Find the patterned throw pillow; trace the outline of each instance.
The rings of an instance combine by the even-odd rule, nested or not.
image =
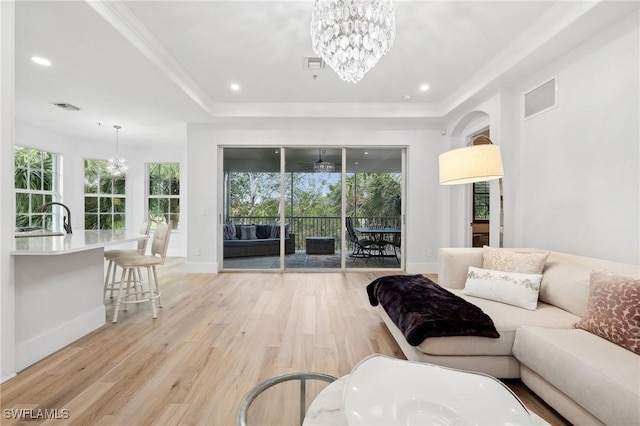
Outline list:
[[[271,233],[270,238],[280,238],[281,229],[279,223],[274,223],[271,229]],[[289,238],[290,230],[290,224],[286,222],[285,227],[285,239]]]
[[[511,272],[529,274],[542,274],[549,252],[539,253],[519,253],[503,249],[496,249],[488,246],[483,246],[483,269],[487,269],[506,272]]]
[[[224,225],[223,232],[223,236],[224,240],[235,240],[236,238],[236,228],[233,222],[229,221]]]
[[[603,271],[592,271],[590,278],[590,293],[587,311],[580,321],[573,326],[583,329],[619,345],[640,355],[640,278]]]
[[[538,295],[542,278],[542,274],[525,274],[482,269],[469,266],[466,283],[462,293],[468,295],[508,304],[530,310],[537,310]]]

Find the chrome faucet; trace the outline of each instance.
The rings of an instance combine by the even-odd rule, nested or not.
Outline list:
[[[44,212],[47,207],[51,205],[59,205],[63,207],[66,211],[67,212],[67,216],[63,216],[63,227],[66,233],[68,234],[72,234],[71,219],[71,214],[70,210],[65,204],[58,202],[48,202],[41,206],[39,209],[40,212]]]

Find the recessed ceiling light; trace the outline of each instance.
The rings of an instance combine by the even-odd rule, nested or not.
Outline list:
[[[41,57],[40,57],[35,56],[31,57],[31,60],[36,63],[43,66],[50,66],[52,65],[51,61],[45,58]]]
[[[364,155],[368,155],[369,153],[370,152],[366,151],[365,150]]]
[[[419,88],[420,90],[420,91],[424,92],[428,90],[429,90],[429,85],[427,84],[422,84],[422,86],[421,84]]]
[[[236,83],[232,83],[230,86],[230,89],[233,91],[239,91],[240,89],[240,85]]]

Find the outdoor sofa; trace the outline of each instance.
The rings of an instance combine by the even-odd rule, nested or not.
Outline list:
[[[243,257],[262,256],[278,256],[280,253],[280,226],[268,224],[266,225],[237,225],[229,223],[224,226],[223,257],[226,258]],[[285,254],[291,254],[295,253],[295,234],[287,232],[289,225],[285,225]]]

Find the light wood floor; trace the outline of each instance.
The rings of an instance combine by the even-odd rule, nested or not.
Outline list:
[[[120,313],[119,323],[107,325],[19,373],[17,377],[1,385],[2,425],[40,423],[32,421],[17,422],[6,414],[9,409],[57,410],[61,416],[66,412],[69,418],[53,423],[85,425],[125,425],[170,424],[235,425],[239,401],[255,384],[278,374],[299,371],[321,371],[338,377],[349,373],[356,363],[372,353],[405,358],[382,322],[376,309],[369,305],[365,289],[369,282],[385,272],[321,273],[256,273],[188,274],[184,273],[184,259],[169,259],[166,265],[159,269],[164,305],[158,319],[152,320],[149,304],[129,306],[129,311]],[[283,389],[272,392],[273,399],[256,405],[258,412],[251,414],[258,425],[267,424],[266,415],[277,415],[271,424],[294,424],[297,409],[295,389],[280,384]],[[516,380],[508,383],[531,409],[553,424],[567,424]],[[112,314],[112,304],[108,304],[107,316]]]

